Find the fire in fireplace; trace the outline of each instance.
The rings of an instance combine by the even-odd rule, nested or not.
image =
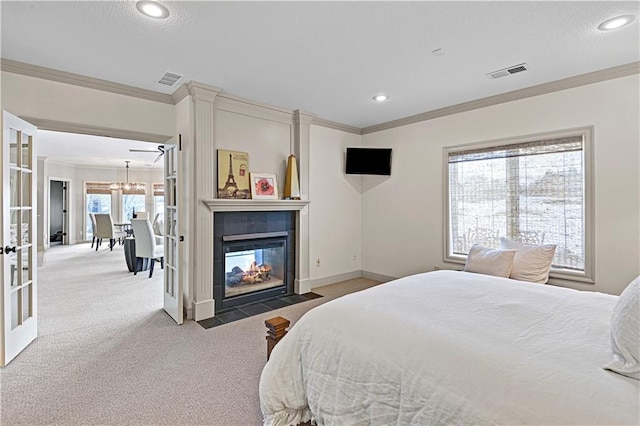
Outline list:
[[[287,289],[286,281],[287,271],[287,240],[288,232],[273,232],[267,233],[232,235],[223,236],[222,241],[224,280],[223,307],[230,307],[267,297],[274,297],[286,293]]]

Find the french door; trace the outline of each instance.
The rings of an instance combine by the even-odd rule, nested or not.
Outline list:
[[[2,147],[1,151],[2,207],[0,217],[2,225],[0,248],[2,287],[0,309],[1,340],[0,345],[0,366],[5,366],[37,337],[37,283],[36,270],[37,266],[36,239],[36,169],[35,140],[37,129],[32,125],[3,110],[2,119]]]
[[[164,310],[179,324],[183,324],[183,284],[180,273],[181,253],[181,240],[179,224],[180,212],[180,203],[178,185],[178,177],[180,176],[181,154],[179,147],[165,144],[165,179],[164,184],[165,204],[164,215],[165,237],[164,244],[165,248],[164,285]]]

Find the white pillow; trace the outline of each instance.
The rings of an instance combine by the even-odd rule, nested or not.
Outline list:
[[[470,250],[465,265],[464,271],[468,272],[472,272],[508,278],[511,271],[516,250],[502,250],[485,247],[475,243]]]
[[[517,250],[511,271],[510,278],[520,280],[539,283],[547,283],[553,259],[556,249],[556,245],[551,244],[541,245],[532,245],[510,240],[501,236],[500,243],[500,249],[513,249]]]
[[[610,332],[613,352],[613,360],[608,364],[604,368],[634,379],[640,380],[640,275],[636,279],[631,282],[619,297],[612,313]]]

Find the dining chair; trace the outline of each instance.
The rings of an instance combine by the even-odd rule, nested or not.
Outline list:
[[[149,217],[149,213],[145,211],[138,211],[134,213],[136,219],[148,219]]]
[[[152,223],[152,227],[155,234],[158,235],[162,236],[164,231],[163,226],[164,225],[163,220],[161,217],[164,213],[157,213],[154,218],[153,222]]]
[[[161,213],[157,213],[152,224],[152,228],[155,235],[156,243],[159,244],[164,244],[164,222],[162,217],[160,217],[164,215]]]
[[[127,235],[126,232],[115,230],[111,214],[96,214],[94,215],[96,222],[96,230],[95,234],[96,238],[96,252],[104,239],[104,238],[108,238],[110,242],[110,250],[112,251],[117,239],[121,244],[123,240]]]
[[[96,224],[95,213],[89,213],[90,218],[92,226],[92,233],[93,237],[92,240],[91,247],[92,249],[96,240],[96,228],[97,230]]]
[[[131,220],[135,242],[135,253],[136,259],[134,269],[134,275],[136,275],[144,259],[150,259],[149,274],[149,278],[151,278],[153,273],[155,261],[159,259],[162,270],[164,267],[164,244],[157,244],[155,236],[153,232],[152,225],[148,219],[140,219],[136,218]]]

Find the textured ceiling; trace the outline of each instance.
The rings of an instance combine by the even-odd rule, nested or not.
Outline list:
[[[458,2],[261,2],[163,1],[171,14],[167,20],[155,20],[137,13],[134,1],[1,1],[1,57],[165,93],[176,90],[154,83],[166,71],[182,74],[191,80],[217,86],[230,94],[281,107],[304,110],[329,120],[357,127],[365,127],[465,102],[640,60],[640,2],[595,1],[507,2],[490,1]],[[633,14],[637,18],[629,27],[607,32],[597,31],[599,22],[623,14]],[[494,81],[486,73],[521,63],[528,63],[530,70]],[[370,99],[379,92],[390,95],[390,101],[379,105]],[[437,57],[431,51],[440,48],[446,53]]]

